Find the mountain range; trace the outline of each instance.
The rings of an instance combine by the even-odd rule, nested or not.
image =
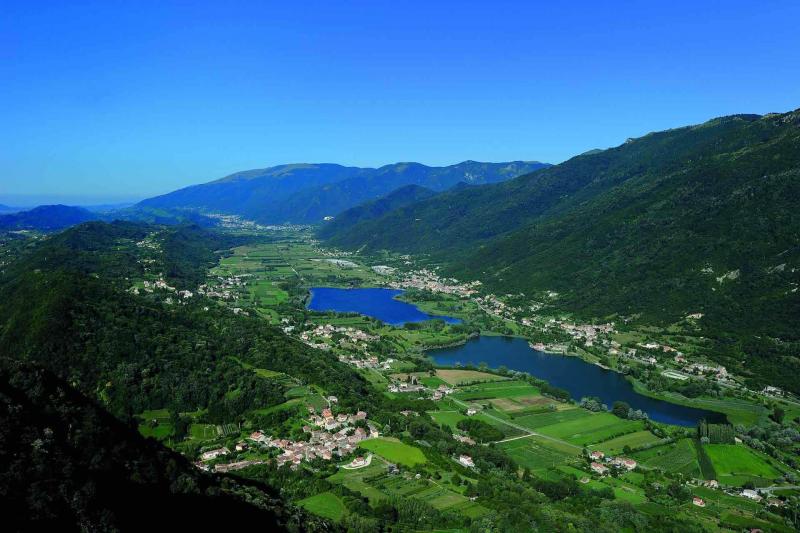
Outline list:
[[[29,210],[0,215],[0,230],[11,230],[34,229],[44,231],[54,231],[99,218],[96,214],[80,207],[60,205],[42,205]]]
[[[732,357],[731,365],[772,376],[776,382],[788,383],[800,363],[792,354],[799,345],[800,315],[800,110],[783,114],[727,116],[693,126],[652,133],[607,150],[593,151],[502,183],[452,190],[346,225],[320,230],[329,245],[352,249],[387,250],[426,255],[443,266],[444,272],[465,279],[480,279],[493,290],[525,295],[589,318],[623,317],[667,324],[694,313],[703,313],[702,325],[706,333],[720,342],[720,357]],[[350,219],[350,211],[339,216]],[[545,295],[558,293],[556,300]]]
[[[438,191],[444,191],[461,182],[472,184],[484,184],[500,182],[548,166],[538,162],[485,163],[466,161],[455,165],[440,167],[432,167],[416,163],[398,163],[375,168],[348,167],[334,164],[293,164],[240,172],[209,183],[188,187],[140,202],[137,207],[164,208],[191,208],[206,212],[233,214],[265,224],[286,223],[321,223],[325,217],[334,217],[346,209],[378,198],[404,185],[416,185]]]

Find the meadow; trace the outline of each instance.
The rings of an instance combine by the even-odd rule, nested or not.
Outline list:
[[[740,485],[750,480],[759,486],[771,483],[773,479],[781,476],[781,472],[767,462],[767,458],[742,445],[716,444],[704,445],[706,452],[711,460],[718,475],[720,483],[735,485]]]
[[[373,452],[381,456],[391,462],[410,467],[420,464],[425,464],[427,460],[421,450],[415,447],[406,444],[396,439],[387,437],[380,437],[363,441],[359,445],[360,447]]]
[[[682,439],[673,443],[657,446],[641,451],[637,452],[632,455],[639,462],[648,467],[655,468],[659,468],[667,472],[677,472],[694,477],[701,477],[700,468],[695,448],[690,439]]]
[[[334,521],[340,521],[346,512],[345,506],[338,496],[330,492],[325,492],[306,498],[297,502],[302,507],[312,513]]]

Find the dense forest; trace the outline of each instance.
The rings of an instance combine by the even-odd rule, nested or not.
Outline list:
[[[277,371],[292,370],[292,374],[306,382],[320,385],[356,405],[365,398],[366,382],[328,354],[313,350],[254,317],[238,316],[217,304],[195,298],[171,304],[149,295],[134,295],[127,291],[128,279],[142,274],[143,262],[136,257],[140,249],[133,243],[154,234],[161,244],[160,265],[166,279],[178,288],[192,288],[205,279],[205,269],[215,258],[214,251],[230,244],[229,239],[192,226],[161,228],[129,223],[92,223],[68,230],[45,241],[6,270],[0,286],[4,306],[0,312],[0,351],[17,359],[40,363],[91,396],[103,397],[107,408],[119,416],[129,416],[143,410],[167,406],[186,412],[213,406],[218,418],[225,419],[255,405],[268,405],[282,401],[281,391],[271,382],[261,380],[241,363]]]

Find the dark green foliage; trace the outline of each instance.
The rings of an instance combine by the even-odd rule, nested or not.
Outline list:
[[[717,475],[713,463],[704,448],[699,438],[697,439],[692,439],[693,444],[697,453],[698,461],[701,472],[705,479],[710,480],[717,479]]]
[[[203,530],[209,527],[243,527],[255,522],[267,528],[299,529],[321,525],[322,521],[297,510],[290,510],[264,486],[254,487],[202,473],[180,455],[149,439],[145,439],[47,371],[6,360],[0,368],[0,492],[4,503],[3,530],[8,531],[141,531],[151,529],[184,528]]]
[[[448,192],[394,211],[330,237],[330,245],[426,253],[449,266],[448,272],[464,279],[481,279],[490,289],[503,293],[521,292],[534,296],[545,290],[557,291],[560,296],[552,305],[587,318],[637,314],[641,322],[667,324],[699,311],[706,314],[699,323],[716,359],[750,378],[753,385],[769,383],[800,393],[798,346],[800,342],[800,292],[792,290],[800,281],[800,111],[778,115],[740,115],[716,119],[700,125],[653,133],[602,152],[578,156],[564,163],[503,183]]]
[[[697,431],[697,438],[700,439],[706,438],[710,444],[735,444],[735,431],[733,425],[729,424],[708,424],[705,420],[701,420],[698,424]]]
[[[353,207],[338,214],[333,221],[325,223],[318,232],[322,238],[344,231],[348,230],[360,222],[377,218],[393,210],[433,196],[435,192],[430,189],[416,185],[407,185],[396,190],[377,200]]]
[[[611,411],[612,413],[620,418],[628,418],[628,413],[631,409],[630,405],[623,401],[614,401]]]
[[[493,442],[502,440],[504,436],[502,432],[493,426],[480,420],[474,419],[464,419],[457,422],[457,427],[462,430],[467,432],[472,438],[481,443]]]
[[[110,411],[125,418],[144,410],[168,406],[181,412],[209,408],[207,419],[216,423],[236,421],[247,411],[283,402],[282,386],[261,378],[238,361],[276,371],[291,370],[293,376],[322,386],[340,398],[344,406],[367,406],[371,390],[363,379],[329,354],[313,350],[254,317],[238,316],[215,303],[193,298],[183,305],[168,305],[158,298],[128,294],[126,278],[141,274],[135,246],[129,244],[152,234],[155,228],[127,223],[91,223],[71,229],[41,243],[35,250],[10,266],[0,284],[0,296],[6,305],[0,308],[0,352],[40,363],[77,386],[88,395],[102,397]],[[226,244],[223,238],[194,227],[158,229],[163,254],[161,267],[175,286],[191,288],[204,279],[203,271],[215,257],[212,251]]]

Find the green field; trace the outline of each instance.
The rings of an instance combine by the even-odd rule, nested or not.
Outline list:
[[[701,473],[696,453],[695,448],[690,439],[682,439],[674,443],[653,447],[633,454],[633,458],[640,462],[647,467],[659,468],[667,472],[677,472],[697,478],[701,477]]]
[[[456,424],[461,420],[469,418],[457,411],[435,411],[427,413],[438,423],[446,425],[455,431],[456,427]]]
[[[616,455],[622,452],[624,447],[628,446],[633,449],[644,446],[654,445],[661,441],[649,431],[643,430],[631,433],[605,441],[595,445],[589,446],[590,450],[598,449],[608,454]]]
[[[575,454],[568,454],[544,445],[540,442],[531,437],[527,437],[505,442],[498,445],[522,467],[535,471],[545,470],[562,464],[566,461],[575,457]]]
[[[640,431],[644,426],[643,422],[623,420],[609,413],[594,413],[589,416],[545,426],[538,429],[541,433],[564,440],[577,445],[584,445],[601,442],[615,437],[624,434]]]
[[[394,463],[410,467],[420,464],[424,464],[427,460],[421,450],[415,447],[403,443],[396,439],[388,437],[380,437],[373,439],[368,439],[360,443],[359,446],[375,453]]]
[[[344,505],[338,496],[330,492],[325,492],[303,499],[296,503],[312,513],[339,522],[346,512]]]
[[[459,385],[474,381],[502,381],[507,380],[507,378],[493,374],[479,371],[464,369],[438,369],[436,372],[437,376],[451,385]]]
[[[518,381],[507,381],[474,385],[463,387],[461,392],[456,393],[455,397],[461,400],[472,400],[502,398],[508,398],[539,395],[539,389],[524,382]]]
[[[577,408],[568,409],[536,414],[524,415],[525,416],[514,417],[514,423],[535,430],[542,427],[569,421],[583,419],[591,415],[587,410]]]
[[[359,493],[370,501],[373,505],[382,500],[386,499],[387,495],[376,488],[369,482],[373,479],[385,475],[386,467],[382,462],[373,459],[372,463],[368,466],[363,468],[352,470],[341,469],[335,474],[327,479],[332,482],[341,484],[349,489]]]
[[[742,445],[716,444],[711,444],[703,446],[710,458],[718,475],[720,483],[735,485],[740,485],[748,481],[752,481],[757,485],[762,485],[780,476],[781,472],[767,462],[766,458],[754,451]]]

